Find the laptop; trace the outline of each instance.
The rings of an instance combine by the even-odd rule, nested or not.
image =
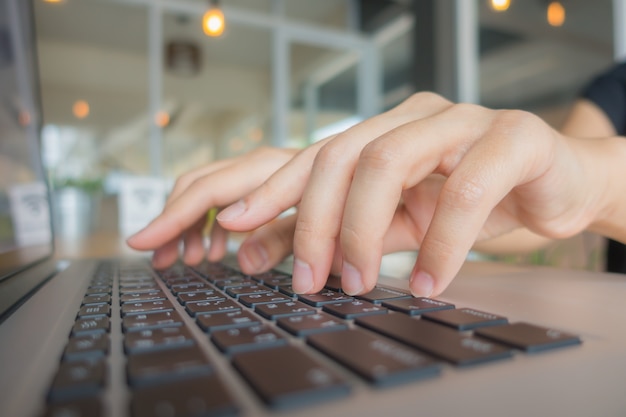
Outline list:
[[[50,198],[39,153],[39,126],[41,118],[31,3],[23,0],[0,0],[0,415],[11,417],[50,416],[355,416],[529,416],[626,416],[626,277],[585,271],[468,262],[448,290],[436,299],[419,299],[409,296],[406,263],[388,256],[376,290],[355,299],[342,293],[339,278],[330,276],[324,292],[300,297],[291,292],[289,263],[259,276],[244,276],[230,258],[220,263],[204,263],[194,268],[178,265],[163,271],[152,271],[144,258],[66,261],[55,257]]]

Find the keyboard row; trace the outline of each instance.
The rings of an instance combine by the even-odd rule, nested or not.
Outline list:
[[[581,343],[577,336],[525,323],[510,323],[502,316],[426,298],[415,298],[406,292],[381,286],[362,296],[352,297],[342,293],[339,279],[331,276],[323,292],[311,295],[295,295],[291,287],[291,276],[275,271],[256,276],[247,276],[223,264],[204,264],[197,268],[178,266],[155,273],[145,265],[124,267],[109,274],[110,281],[102,278],[107,272],[97,272],[84,298],[59,371],[50,391],[50,410],[67,410],[70,405],[97,402],[104,383],[104,362],[108,349],[109,318],[111,311],[119,309],[124,351],[127,355],[126,376],[131,394],[131,411],[134,416],[153,416],[165,404],[178,415],[193,415],[196,411],[188,409],[189,404],[221,415],[237,414],[239,407],[207,354],[174,304],[178,303],[270,409],[280,409],[350,395],[350,384],[341,372],[308,349],[314,349],[375,387],[387,386],[438,375],[443,363],[464,366],[510,358],[515,350],[533,352]],[[60,389],[63,372],[77,376],[76,380]],[[112,294],[117,291],[119,307],[112,306]]]

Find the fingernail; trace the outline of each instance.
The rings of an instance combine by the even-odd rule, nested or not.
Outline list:
[[[418,271],[411,280],[410,285],[411,290],[414,296],[419,297],[429,297],[432,295],[434,287],[434,281],[432,277],[427,273],[423,271]]]
[[[313,285],[313,274],[310,266],[306,263],[297,259],[294,260],[293,274],[292,287],[295,293],[303,294],[308,292],[312,289]]]
[[[245,202],[242,200],[240,200],[235,203],[222,210],[216,217],[218,221],[232,221],[236,219],[242,215],[247,209]]]
[[[250,270],[258,271],[262,270],[267,263],[269,259],[268,253],[262,245],[257,243],[247,244],[242,254],[244,259],[248,264]]]
[[[344,261],[342,269],[342,288],[345,293],[349,295],[355,295],[360,294],[363,290],[363,284],[361,276],[359,272],[355,267],[348,263]]]

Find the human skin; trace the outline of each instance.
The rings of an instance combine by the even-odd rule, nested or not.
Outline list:
[[[567,238],[587,229],[626,242],[626,194],[619,189],[625,174],[626,140],[614,137],[588,139],[563,135],[530,113],[514,110],[493,110],[470,104],[455,104],[433,93],[418,93],[394,109],[362,122],[340,134],[299,151],[265,148],[243,156],[210,164],[183,176],[177,182],[162,214],[128,241],[130,246],[142,250],[155,250],[153,261],[156,268],[170,266],[178,257],[178,241],[184,239],[184,262],[194,265],[206,257],[201,236],[207,210],[216,207],[221,209],[212,233],[208,259],[217,260],[224,254],[227,231],[252,232],[242,245],[237,256],[245,273],[253,273],[271,268],[290,252],[294,253],[293,289],[301,294],[321,291],[331,269],[341,272],[344,292],[355,295],[371,290],[376,283],[382,254],[396,251],[420,249],[410,280],[411,291],[417,296],[436,296],[452,282],[472,246],[524,229],[548,239]],[[276,219],[286,209],[297,206],[296,215]]]

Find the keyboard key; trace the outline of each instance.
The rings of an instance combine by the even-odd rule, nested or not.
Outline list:
[[[148,301],[164,300],[166,297],[164,292],[160,290],[155,290],[157,291],[141,292],[140,293],[134,292],[128,293],[120,295],[120,303],[130,303]]]
[[[288,341],[275,331],[266,325],[256,325],[248,327],[231,329],[213,332],[211,338],[215,345],[223,352],[230,354],[238,352],[261,349],[278,346],[285,344]]]
[[[439,311],[440,310],[454,309],[455,305],[428,298],[421,298],[423,297],[416,298],[412,297],[410,298],[396,299],[383,302],[382,305],[387,308],[405,313],[411,315],[420,315],[427,312]]]
[[[432,359],[414,350],[399,343],[359,329],[354,329],[339,332],[311,335],[306,342],[355,372],[371,383],[378,386],[388,386],[438,374],[440,370],[439,364]]]
[[[468,308],[462,308],[460,309],[449,309],[423,314],[422,318],[452,327],[462,331],[475,329],[481,327],[505,324],[509,321],[506,318],[492,314]]]
[[[72,329],[72,336],[74,336],[89,333],[101,333],[108,332],[110,328],[110,320],[108,316],[97,316],[99,317],[94,317],[79,319],[76,320],[74,325]]]
[[[325,284],[325,288],[335,291],[339,292],[343,292],[342,291],[341,277],[339,276],[332,275],[327,278],[327,280]]]
[[[95,305],[85,305],[81,307],[78,313],[78,318],[84,318],[100,316],[109,316],[111,312],[111,307],[107,304],[97,304]]]
[[[213,284],[220,289],[224,290],[231,287],[236,287],[256,285],[258,284],[258,282],[246,277],[243,276],[233,277],[217,280]]]
[[[511,349],[499,345],[466,335],[448,327],[443,326],[421,319],[417,319],[398,313],[393,314],[368,316],[355,319],[355,323],[383,335],[394,339],[432,355],[443,359],[459,366],[471,365],[489,361],[512,357]]]
[[[287,275],[283,276],[264,280],[263,283],[265,286],[269,287],[274,290],[279,290],[279,287],[283,286],[287,286],[291,285],[292,281],[292,278]]]
[[[377,304],[380,304],[381,302],[393,299],[410,298],[413,296],[409,293],[403,292],[396,290],[378,286],[368,293],[361,295],[355,297],[361,299]]]
[[[126,303],[121,306],[121,311],[123,317],[130,314],[156,313],[155,312],[169,311],[173,310],[173,306],[169,300],[158,300],[156,301],[149,301],[134,303]]]
[[[582,342],[578,336],[553,329],[546,328],[526,323],[516,323],[479,329],[474,334],[483,337],[529,352],[537,352],[550,349],[581,344]]]
[[[268,293],[272,292],[270,288],[263,285],[245,285],[247,286],[235,287],[230,287],[226,289],[227,294],[234,298],[238,298],[239,296],[257,294]]]
[[[238,299],[241,303],[248,307],[253,307],[260,304],[265,304],[283,302],[293,301],[293,298],[277,292],[269,292],[267,293],[257,294],[241,296]]]
[[[348,327],[346,323],[326,313],[317,313],[315,314],[305,315],[284,317],[277,320],[278,326],[297,336],[304,336],[317,333],[347,329]]]
[[[188,329],[184,327],[168,327],[162,328],[128,333],[125,337],[124,344],[126,353],[136,353],[155,350],[176,348],[193,345],[195,343]]]
[[[345,294],[341,293],[331,290],[326,289],[316,294],[302,294],[298,296],[299,300],[313,306],[321,306],[326,304],[344,302],[350,301],[354,300],[354,298]]]
[[[291,301],[279,303],[263,304],[255,306],[255,312],[268,319],[273,320],[282,317],[297,315],[312,314],[316,313],[317,310],[299,301]]]
[[[129,355],[127,363],[127,375],[130,385],[135,386],[162,383],[174,379],[178,380],[191,377],[203,375],[207,375],[211,372],[212,368],[209,362],[200,349],[196,346],[191,346],[178,349],[150,352],[141,354]]]
[[[182,284],[172,285],[170,289],[173,294],[176,295],[189,292],[195,292],[206,289],[212,289],[207,283],[197,280],[199,281],[194,281]]]
[[[212,301],[224,298],[222,294],[215,291],[217,290],[209,290],[195,291],[193,292],[179,293],[177,298],[181,304],[186,305],[187,302]]]
[[[216,376],[212,375],[178,381],[168,384],[142,388],[135,391],[132,398],[131,407],[132,417],[175,416],[180,417],[215,416],[231,416],[237,414],[237,406],[223,384]]]
[[[349,387],[341,378],[323,364],[314,359],[297,347],[289,345],[276,348],[238,354],[233,359],[233,365],[238,370],[264,402],[273,408],[278,409],[297,407],[312,403],[343,397],[349,393]]]
[[[290,297],[293,297],[299,295],[294,292],[294,291],[291,284],[287,285],[284,285],[278,286],[277,290],[286,295]]]
[[[164,312],[145,314],[128,315],[122,319],[122,327],[124,332],[135,331],[149,329],[153,329],[165,327],[174,327],[183,325],[183,321],[179,314],[175,311],[168,311]]]
[[[388,312],[387,308],[362,300],[354,300],[350,302],[347,302],[324,305],[323,310],[324,311],[345,319],[353,319],[362,316],[376,314],[385,314]]]
[[[155,291],[161,289],[157,283],[142,283],[140,284],[127,285],[119,289],[120,294],[137,293],[146,292],[150,292]]]
[[[97,397],[92,397],[90,398],[83,398],[71,401],[62,402],[48,405],[45,410],[43,417],[100,417],[104,415],[101,402]]]
[[[205,331],[210,332],[227,329],[244,327],[261,324],[261,322],[259,318],[246,311],[237,310],[239,311],[224,312],[212,314],[204,314],[198,315],[197,324]]]
[[[95,359],[103,357],[109,352],[109,336],[105,333],[94,333],[70,338],[63,353],[63,360],[70,361],[70,360],[91,359]]]
[[[210,313],[215,313],[240,310],[241,306],[233,301],[225,299],[221,299],[212,301],[192,302],[186,304],[186,309],[189,314],[193,317],[195,317],[199,314]]]
[[[108,293],[104,295],[91,295],[85,296],[82,302],[82,305],[103,304],[110,304],[111,302],[111,297]]]
[[[106,372],[105,362],[101,359],[92,361],[82,360],[84,361],[66,362],[62,363],[53,380],[49,393],[49,400],[55,402],[69,400],[75,398],[91,396],[95,395],[105,386]]]

